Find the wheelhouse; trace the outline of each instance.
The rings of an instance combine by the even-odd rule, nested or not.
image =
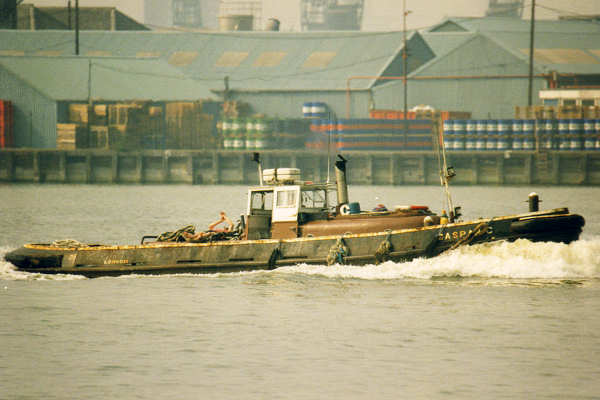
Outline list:
[[[335,185],[294,182],[294,184],[283,184],[250,188],[248,194],[248,202],[246,218],[246,239],[289,238],[297,237],[299,232],[299,225],[315,220],[326,220],[331,212],[335,207]]]

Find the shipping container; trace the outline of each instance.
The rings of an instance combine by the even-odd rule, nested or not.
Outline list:
[[[341,119],[337,121],[329,120],[314,120],[311,125],[312,135],[310,140],[306,142],[306,147],[314,150],[327,148],[327,143],[332,143],[338,151],[367,150],[383,151],[398,150],[433,150],[436,125],[432,120],[409,120],[387,119],[371,119]]]
[[[458,119],[471,119],[471,112],[455,111],[443,111],[423,109],[424,110],[408,111],[408,119],[438,119],[442,121]],[[400,110],[386,110],[384,109],[380,110],[376,109],[374,110],[370,110],[369,114],[370,118],[377,119],[404,119],[404,112]]]
[[[0,148],[8,148],[14,146],[13,129],[13,109],[12,102],[5,100],[0,100]]]

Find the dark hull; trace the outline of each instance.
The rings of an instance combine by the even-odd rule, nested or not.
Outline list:
[[[76,274],[90,277],[131,274],[182,273],[186,272],[201,273],[230,272],[249,270],[268,269],[297,264],[326,264],[336,262],[351,265],[366,265],[388,260],[399,262],[410,260],[417,257],[433,257],[457,246],[505,240],[512,241],[522,238],[534,241],[548,241],[569,243],[578,239],[584,224],[584,217],[569,213],[567,209],[554,210],[450,224],[382,232],[274,240],[227,241],[211,243],[158,243],[129,246],[91,246],[76,248],[61,248],[48,245],[26,245],[4,256],[21,271],[44,273]],[[343,251],[336,250],[341,244]]]

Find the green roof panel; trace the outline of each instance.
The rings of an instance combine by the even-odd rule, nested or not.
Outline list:
[[[154,100],[158,101],[195,100],[211,98],[215,97],[203,83],[186,77],[177,69],[168,65],[165,61],[153,59],[136,59],[69,57],[0,57],[0,65],[48,97],[57,100],[83,100],[89,98],[107,100]]]

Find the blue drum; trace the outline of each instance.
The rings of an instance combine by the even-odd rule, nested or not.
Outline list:
[[[558,119],[558,150],[567,150],[570,148],[569,127],[569,119]]]
[[[443,122],[443,138],[444,148],[446,151],[453,150],[454,138],[454,133],[453,120],[448,120]]]
[[[577,151],[582,149],[583,141],[582,137],[583,135],[584,119],[569,119],[569,131],[570,141],[569,150],[573,151]]]

